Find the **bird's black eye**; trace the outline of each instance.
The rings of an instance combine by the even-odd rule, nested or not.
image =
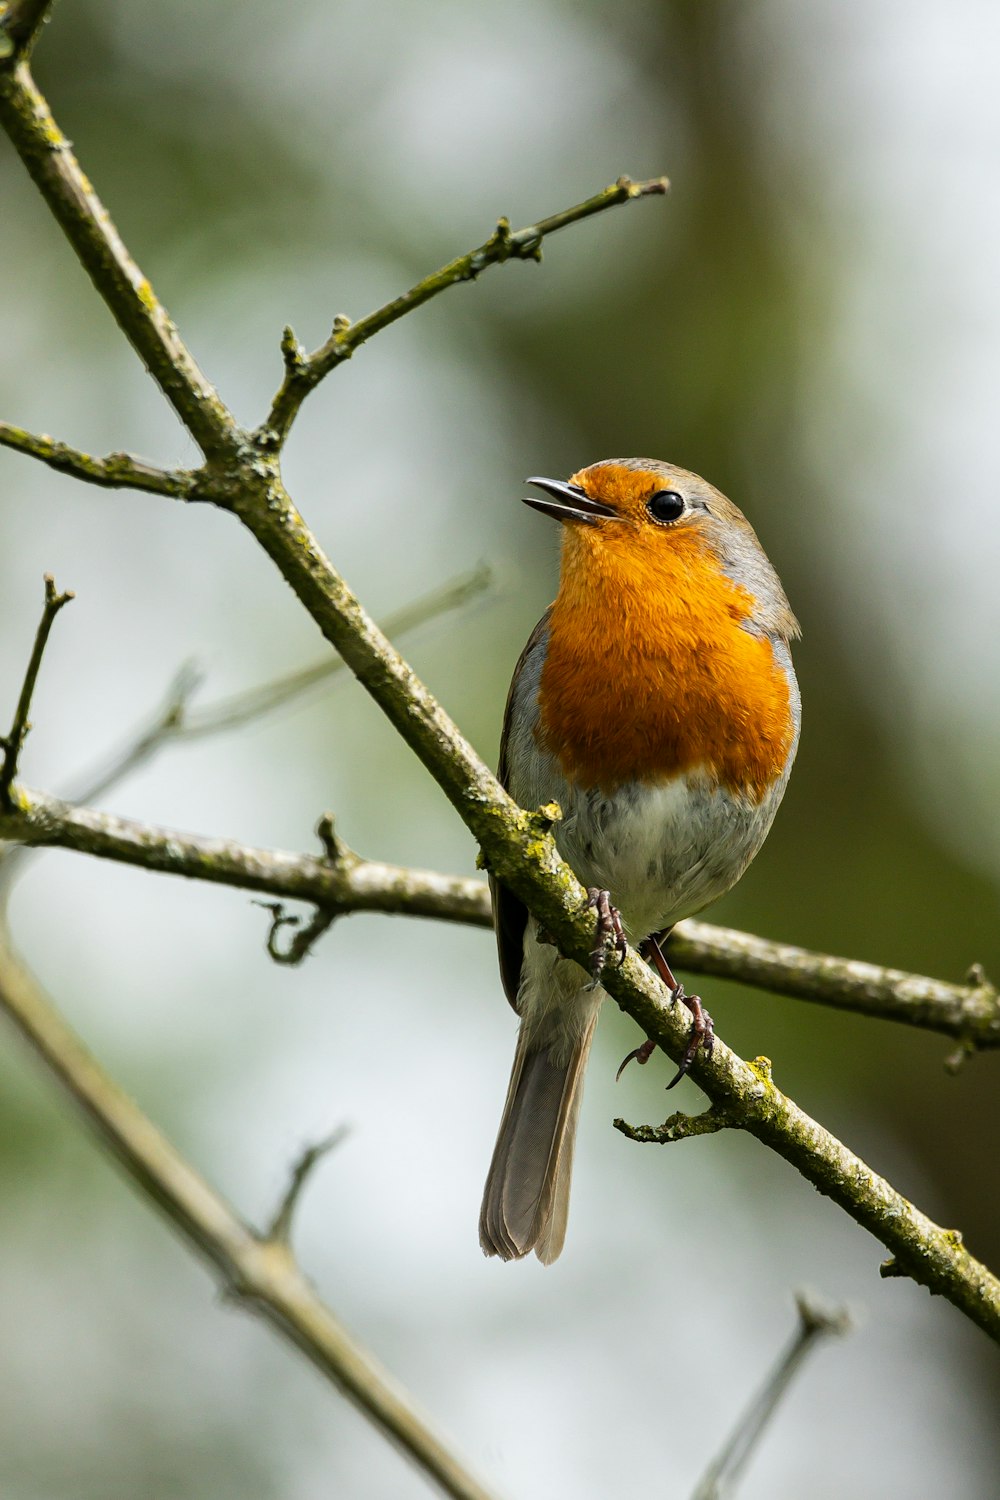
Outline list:
[[[656,492],[648,501],[646,508],[649,515],[654,521],[662,523],[675,521],[682,515],[685,509],[685,502],[683,497],[680,493],[670,490]]]

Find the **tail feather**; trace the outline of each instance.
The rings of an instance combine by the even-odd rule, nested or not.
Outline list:
[[[582,1081],[597,1019],[596,1013],[566,1054],[565,1036],[547,1046],[534,1044],[524,1027],[520,1033],[504,1111],[486,1184],[480,1220],[480,1242],[485,1253],[507,1259],[521,1258],[532,1250],[546,1265],[557,1259],[565,1239],[574,1142],[582,1091]]]

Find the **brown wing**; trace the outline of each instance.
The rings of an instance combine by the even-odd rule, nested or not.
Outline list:
[[[491,875],[489,879],[501,977],[506,995],[513,1008],[517,1011],[517,999],[523,953],[523,942],[528,914],[524,904]],[[510,790],[510,768],[508,760],[509,733],[515,687],[529,654],[537,647],[549,623],[550,608],[535,626],[516,664],[506,702],[499,753],[498,779],[506,790]]]

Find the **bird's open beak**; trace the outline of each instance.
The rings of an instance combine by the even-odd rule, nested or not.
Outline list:
[[[523,497],[524,503],[543,513],[565,522],[582,522],[589,525],[596,525],[602,520],[616,518],[617,513],[609,506],[589,498],[580,487],[567,482],[533,476],[525,481],[544,490],[550,498]]]

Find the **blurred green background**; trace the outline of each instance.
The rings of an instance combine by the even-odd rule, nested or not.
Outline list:
[[[278,381],[281,325],[315,347],[338,311],[357,317],[487,235],[499,212],[524,225],[628,174],[670,174],[672,196],[616,210],[551,240],[542,266],[511,265],[450,293],[367,346],[307,404],[287,452],[286,478],[301,508],[368,607],[383,613],[484,559],[497,571],[487,598],[399,643],[479,749],[493,761],[511,663],[554,588],[557,537],[518,503],[524,474],[563,474],[602,457],[647,453],[701,471],[742,505],[780,571],[805,633],[796,657],[806,714],[799,762],[766,851],[714,916],[776,938],[955,979],[976,959],[1000,974],[995,419],[998,354],[996,10],[983,0],[763,3],[412,4],[86,3],[59,6],[36,54],[37,77],[121,231],[209,375],[243,421],[258,422]],[[341,921],[301,972],[275,969],[262,953],[266,917],[244,897],[50,853],[31,864],[12,912],[22,949],[98,1054],[242,1212],[265,1217],[299,1146],[347,1120],[354,1132],[313,1183],[299,1220],[301,1258],[325,1295],[503,1494],[685,1496],[791,1327],[791,1290],[804,1283],[865,1308],[860,1332],[820,1358],[794,1389],[741,1495],[995,1494],[997,1366],[986,1338],[913,1286],[879,1282],[880,1247],[753,1142],[718,1137],[664,1153],[630,1145],[609,1129],[612,1114],[658,1121],[667,1111],[658,1064],[610,1082],[634,1031],[618,1014],[605,1016],[588,1083],[568,1248],[555,1269],[485,1263],[475,1242],[478,1203],[514,1044],[488,934],[372,917]],[[112,1171],[10,1033],[0,1056],[0,1491],[6,1500],[423,1494],[425,1485],[293,1355],[215,1298],[207,1276]],[[23,769],[28,782],[62,790],[153,710],[180,661],[198,659],[210,698],[314,660],[323,644],[266,561],[226,517],[144,496],[89,490],[0,449],[0,720],[12,710],[48,570],[79,597],[55,628]],[[997,1059],[985,1055],[948,1077],[945,1040],[707,981],[701,986],[727,1043],[773,1059],[778,1083],[993,1267],[1000,1267]],[[172,750],[105,799],[118,812],[251,842],[309,849],[318,812],[332,807],[344,838],[368,855],[468,873],[475,853],[451,810],[356,685],[340,685],[239,735]],[[192,462],[192,448],[118,333],[5,142],[0,142],[0,414],[96,452],[125,447],[165,464]]]

